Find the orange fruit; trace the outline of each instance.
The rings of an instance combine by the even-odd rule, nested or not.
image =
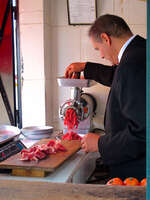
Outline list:
[[[140,183],[141,186],[146,186],[147,184],[147,179],[145,178],[143,178]]]
[[[109,180],[106,184],[109,185],[123,185],[123,182],[120,178],[116,177],[117,178],[113,178]]]
[[[133,177],[129,177],[124,180],[124,185],[133,186],[141,185],[140,184],[140,182],[138,181],[139,180]]]

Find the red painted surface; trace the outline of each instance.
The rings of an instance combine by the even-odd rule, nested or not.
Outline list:
[[[11,14],[11,10],[10,8],[9,14],[5,27],[3,38],[1,43],[0,44],[0,72],[6,73],[10,73],[12,72],[13,64],[12,46],[12,35]],[[8,0],[0,0],[0,30],[2,26],[3,19],[5,12]]]

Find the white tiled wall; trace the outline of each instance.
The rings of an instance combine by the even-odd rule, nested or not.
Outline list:
[[[44,42],[43,37],[44,39],[43,18],[43,0],[19,0],[20,16],[20,29],[21,49],[24,65],[24,69],[23,78],[24,78],[22,90],[22,103],[23,123],[23,127],[30,125],[45,125],[45,87],[44,64]]]
[[[134,25],[141,24],[146,24],[146,0],[145,1],[141,0],[114,0],[114,10],[115,14],[116,14],[122,17],[126,20],[128,24],[136,24]]]
[[[29,79],[25,79],[22,92],[23,99],[22,97],[23,111],[23,124],[24,128],[26,126],[40,125],[44,125],[45,123],[45,87],[44,80],[40,79],[35,80],[34,78],[30,80]]]
[[[56,79],[57,76],[62,76],[67,65],[73,62],[80,61],[88,61],[99,62],[109,64],[109,62],[99,58],[99,54],[92,49],[87,33],[89,26],[68,26],[67,1],[65,0],[20,0],[21,37],[22,41],[22,52],[24,60],[24,66],[25,70],[24,75],[25,79],[24,83],[23,102],[23,120],[24,124],[28,124],[35,123],[44,124],[44,123],[53,125],[55,128],[59,128],[63,126],[58,117],[59,109],[60,104],[70,97],[70,88],[59,88]],[[135,34],[139,34],[146,38],[146,0],[97,0],[98,16],[106,13],[115,14],[123,17],[128,23]],[[97,99],[98,107],[96,116],[94,119],[94,123],[95,127],[103,128],[103,119],[107,97],[110,89],[99,84],[95,86],[85,90],[89,92]],[[31,108],[33,108],[32,118],[28,116],[30,112]],[[35,99],[36,103],[30,103],[29,99]]]

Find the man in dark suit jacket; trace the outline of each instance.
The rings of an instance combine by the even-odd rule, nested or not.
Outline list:
[[[82,141],[82,147],[85,152],[90,152],[99,151],[104,163],[110,167],[110,173],[111,177],[119,177],[123,179],[127,177],[135,177],[140,180],[146,176],[146,40],[142,37],[133,35],[130,29],[124,20],[118,16],[110,15],[103,15],[98,18],[91,27],[89,31],[89,36],[95,49],[99,51],[102,58],[108,59],[112,63],[112,67],[100,64],[87,62],[88,63],[73,63],[67,67],[65,75],[67,77],[71,77],[74,72],[84,71],[84,75],[86,79],[92,79],[107,86],[111,87],[107,102],[104,122],[106,135],[98,136],[92,133],[89,133],[85,135]]]

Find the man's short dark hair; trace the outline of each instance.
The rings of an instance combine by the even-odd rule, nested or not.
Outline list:
[[[112,36],[120,38],[126,35],[132,35],[132,33],[128,25],[127,24],[121,17],[113,15],[107,14],[105,15],[103,15],[96,19],[95,21],[89,30],[89,36],[92,36],[95,40],[100,41],[100,35],[101,33],[105,33],[109,36]]]

